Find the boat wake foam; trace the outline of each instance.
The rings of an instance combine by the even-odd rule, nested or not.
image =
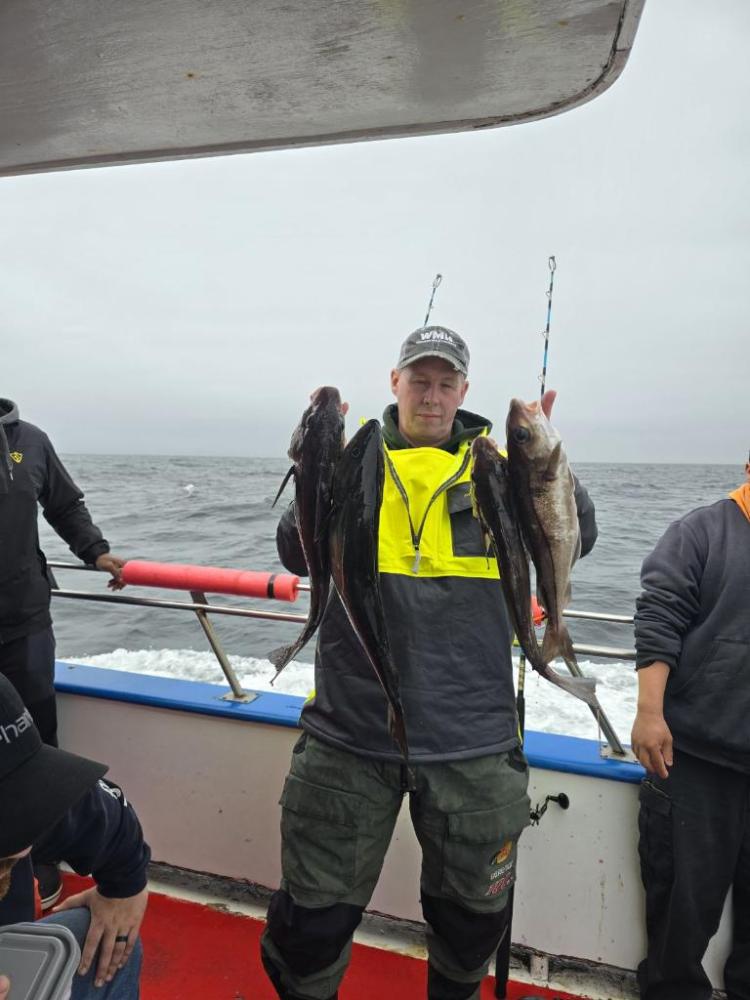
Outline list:
[[[198,681],[222,685],[222,679],[216,659],[210,651],[186,649],[150,649],[130,650],[119,648],[109,653],[94,655],[67,655],[63,658],[70,662],[122,671]],[[585,705],[549,684],[527,668],[526,683],[526,724],[529,729],[593,739],[599,738],[596,725]],[[637,685],[632,664],[621,662],[596,663],[582,660],[580,666],[585,674],[597,679],[597,693],[604,708],[623,741],[628,742],[636,707]],[[289,663],[272,688],[270,683],[276,671],[268,659],[229,654],[229,659],[243,687],[253,690],[308,696],[314,688],[312,664],[294,660]],[[563,664],[557,664],[557,669],[564,670]]]

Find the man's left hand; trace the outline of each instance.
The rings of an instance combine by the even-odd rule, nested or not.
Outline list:
[[[91,920],[78,971],[84,976],[92,964],[99,948],[99,953],[95,978],[95,986],[100,987],[112,980],[118,969],[124,967],[135,945],[147,905],[148,890],[144,888],[139,894],[125,898],[108,898],[101,895],[95,886],[68,898],[52,911],[57,912],[84,906],[90,910]]]
[[[119,590],[125,587],[126,584],[122,581],[121,574],[122,567],[126,564],[124,560],[110,553],[105,553],[97,557],[95,564],[97,569],[110,573],[112,578],[108,583],[108,587],[113,590]]]

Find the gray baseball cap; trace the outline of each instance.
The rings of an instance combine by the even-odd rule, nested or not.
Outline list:
[[[470,353],[464,340],[454,331],[442,326],[428,326],[419,328],[409,335],[402,345],[397,366],[400,370],[417,361],[427,357],[439,357],[449,362],[460,373],[467,377]]]

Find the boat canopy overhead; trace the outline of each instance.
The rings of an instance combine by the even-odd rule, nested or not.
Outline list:
[[[288,0],[4,0],[0,5],[0,175],[446,132],[515,124],[555,115],[595,97],[614,83],[629,56],[644,0]]]

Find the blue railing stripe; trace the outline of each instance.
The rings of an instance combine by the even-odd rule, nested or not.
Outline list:
[[[251,703],[238,703],[222,700],[229,689],[225,686],[181,679],[167,678],[58,661],[56,668],[56,689],[62,693],[118,701],[264,724],[297,727],[304,700],[300,696],[262,691]],[[601,758],[597,741],[555,734],[527,731],[525,749],[530,765],[537,768],[591,776],[616,781],[639,782],[645,773],[640,766]]]

